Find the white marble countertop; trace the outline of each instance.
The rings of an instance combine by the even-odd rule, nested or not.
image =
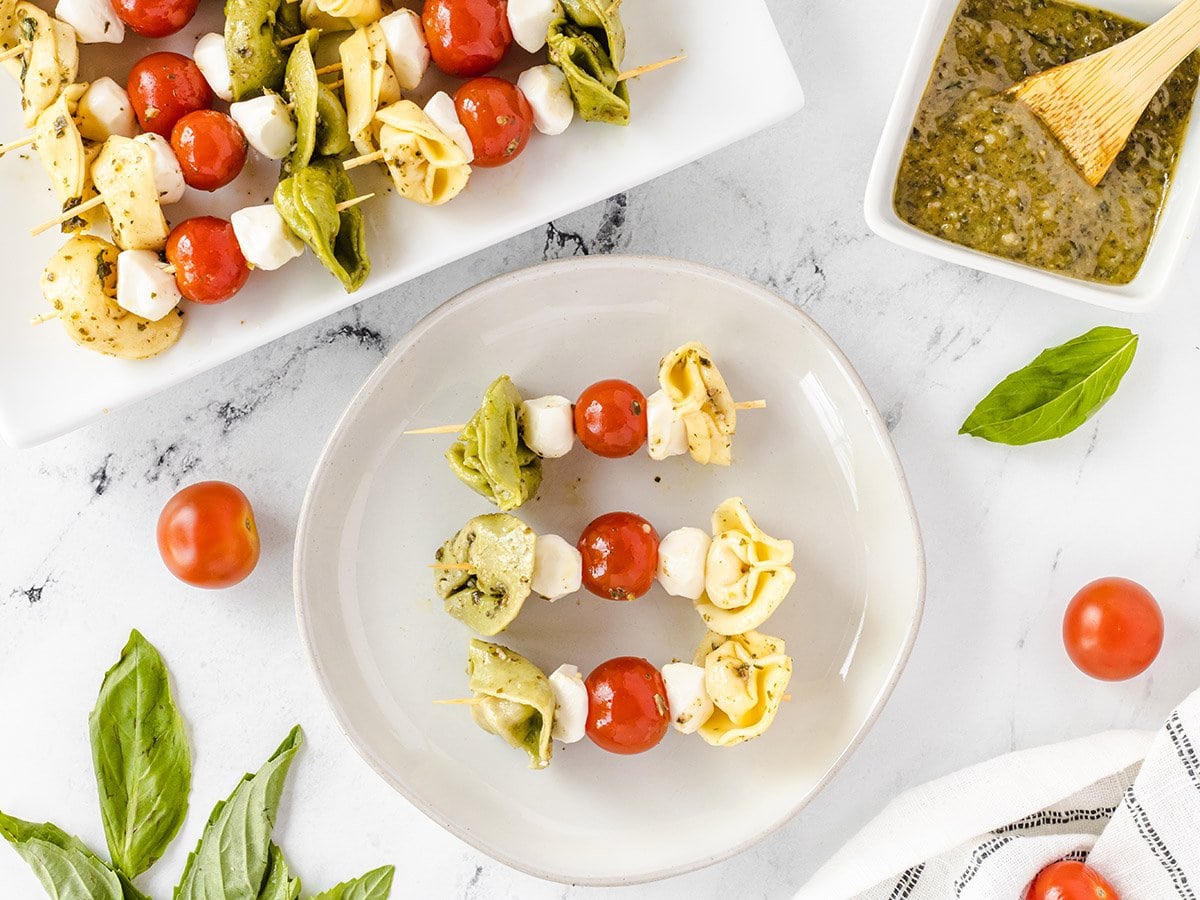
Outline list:
[[[383,785],[342,739],[303,658],[293,619],[290,571],[293,528],[311,468],[342,407],[389,347],[433,306],[484,278],[553,257],[606,251],[673,255],[719,266],[769,285],[817,319],[847,351],[886,416],[909,477],[928,546],[929,586],[925,620],[909,665],[873,732],[823,794],[779,833],[725,864],[635,891],[638,897],[788,896],[835,848],[901,789],[1001,752],[1116,727],[1153,727],[1200,679],[1194,647],[1200,627],[1200,516],[1195,463],[1200,427],[1189,392],[1200,380],[1200,309],[1191,286],[1200,280],[1200,258],[1193,254],[1158,310],[1136,317],[1120,316],[927,260],[870,236],[860,213],[865,177],[922,0],[821,3],[770,3],[808,93],[809,107],[786,125],[610,201],[508,242],[293,335],[139,406],[36,450],[0,454],[0,808],[27,819],[49,819],[102,848],[85,724],[101,678],[136,625],[167,657],[192,737],[195,777],[188,825],[145,886],[165,897],[214,802],[269,753],[295,721],[309,737],[290,780],[278,834],[295,867],[313,889],[388,861],[397,865],[405,896],[542,898],[606,894],[539,882],[491,861],[451,837]],[[997,379],[1041,350],[1098,324],[1129,325],[1142,335],[1138,358],[1119,393],[1095,420],[1058,442],[1013,450],[955,435],[964,416]],[[177,486],[206,478],[233,480],[252,496],[265,547],[253,578],[220,594],[192,591],[166,574],[154,548],[154,521]],[[1060,647],[1059,620],[1068,597],[1084,582],[1111,573],[1138,579],[1157,593],[1167,616],[1166,648],[1148,675],[1120,686],[1092,682],[1073,670]],[[0,846],[0,894],[20,900],[42,896],[23,862]]]

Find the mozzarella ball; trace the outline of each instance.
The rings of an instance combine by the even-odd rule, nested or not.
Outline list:
[[[232,79],[223,35],[216,33],[205,33],[197,42],[193,51],[193,60],[215,95],[226,102],[233,100]]]
[[[575,107],[565,74],[555,65],[547,64],[533,67],[521,73],[516,83],[526,97],[534,114],[534,124],[538,131],[547,135],[558,135],[567,129],[573,119]]]
[[[685,527],[673,531],[664,536],[659,546],[657,577],[665,590],[671,595],[696,600],[702,595],[705,589],[706,560],[711,543],[709,535],[700,529],[693,527]]]
[[[147,250],[123,250],[117,256],[117,288],[116,301],[119,306],[129,312],[152,321],[159,321],[172,312],[182,299],[174,273],[166,271],[166,266],[155,252]]]
[[[287,104],[277,94],[270,93],[230,105],[230,115],[242,130],[248,143],[263,156],[278,160],[288,155],[296,141],[296,127]]]
[[[673,726],[679,733],[688,734],[696,732],[712,715],[714,706],[705,686],[705,671],[702,667],[686,663],[671,663],[663,666],[661,671],[666,689],[668,704]]]
[[[457,110],[453,100],[446,92],[439,91],[430,98],[424,109],[425,114],[431,119],[438,128],[455,142],[466,154],[468,163],[474,160],[474,153],[470,138],[458,117]]]
[[[383,32],[389,63],[402,90],[414,90],[420,83],[430,63],[430,52],[420,17],[413,10],[401,9],[381,18],[378,23]]]
[[[549,26],[558,14],[559,6],[558,0],[507,0],[507,16],[514,41],[529,53],[536,53],[546,44]]]
[[[289,261],[302,255],[306,246],[292,231],[284,221],[272,203],[236,210],[230,218],[234,233],[244,257],[252,267],[267,270],[276,270]]]
[[[126,90],[111,78],[104,76],[92,82],[79,99],[76,111],[76,120],[81,136],[92,141],[103,142],[113,135],[130,138],[138,134],[138,128],[130,99]]]
[[[689,447],[686,427],[681,417],[676,416],[674,408],[669,398],[661,388],[647,398],[647,446],[649,455],[652,459],[660,461],[672,456],[687,454]]]
[[[74,27],[79,43],[122,43],[125,34],[124,23],[116,14],[110,0],[59,0],[55,8],[55,17]]]
[[[134,140],[151,148],[152,162],[155,184],[159,194],[159,202],[164,205],[178,202],[183,196],[186,186],[182,171],[175,153],[168,140],[160,135],[148,132],[136,136]]]
[[[551,534],[537,536],[535,541],[534,566],[532,577],[532,590],[548,600],[554,601],[580,590],[582,579],[582,555],[578,549],[559,536]]]
[[[575,665],[564,664],[557,668],[548,678],[555,698],[556,706],[552,724],[552,737],[565,743],[578,742],[585,736],[589,702],[587,689],[582,676]]]
[[[575,438],[573,414],[570,400],[561,396],[551,395],[522,402],[519,411],[519,419],[525,444],[541,458],[559,458],[568,454],[573,446]]]

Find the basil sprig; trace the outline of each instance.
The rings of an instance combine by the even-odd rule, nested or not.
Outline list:
[[[115,666],[107,672],[89,722],[95,775],[99,790],[100,810],[110,854],[116,870],[131,880],[146,870],[165,852],[186,818],[191,780],[190,754],[183,721],[171,695],[166,666],[158,652],[135,629]]]
[[[52,900],[149,900],[131,882],[160,858],[186,819],[191,778],[190,754],[183,722],[171,696],[168,669],[155,648],[134,630],[117,663],[107,673],[89,722],[103,824],[113,863],[105,861],[80,840],[50,823],[36,824],[0,812],[0,835],[27,862]],[[245,775],[228,799],[217,804],[174,892],[174,900],[299,900],[301,880],[292,874],[279,847],[272,842],[272,833],[288,770],[302,742],[302,732],[297,725],[257,773]],[[388,900],[395,869],[389,865],[334,887],[313,900]]]
[[[1131,364],[1137,349],[1138,337],[1126,328],[1100,326],[1062,345],[1044,350],[1031,363],[1007,376],[981,401],[963,424],[959,432],[1002,444],[1023,445],[1061,437],[1075,430],[1111,398]]]

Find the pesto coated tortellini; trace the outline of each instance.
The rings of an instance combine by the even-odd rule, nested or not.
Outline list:
[[[536,493],[541,481],[541,460],[522,440],[518,426],[518,410],[522,398],[507,375],[502,375],[491,384],[485,394],[481,406],[445,454],[451,469],[459,479],[504,511],[514,510]]]
[[[95,195],[91,179],[91,166],[98,152],[98,147],[85,145],[74,118],[77,103],[87,86],[80,84],[73,84],[68,86],[39,117],[36,125],[34,146],[47,173],[64,212]],[[62,232],[80,231],[103,213],[98,209],[65,221],[62,225]]]
[[[116,245],[127,250],[163,250],[169,231],[161,206],[153,166],[153,152],[147,144],[114,134],[104,144],[92,168],[92,176],[96,190],[103,195]]]
[[[281,90],[285,69],[285,53],[279,41],[301,34],[303,29],[298,13],[287,0],[224,0],[225,21],[224,36],[231,77],[233,100],[238,101],[257,96],[268,90],[277,92]]]
[[[14,15],[17,34],[28,47],[19,74],[22,93],[23,124],[30,128],[35,126],[39,117],[58,97],[65,88],[76,81],[78,72],[78,49],[75,31],[71,26],[52,17],[35,4],[21,0],[15,7]]]
[[[456,197],[467,184],[471,171],[465,152],[431,120],[420,107],[408,100],[403,100],[379,110],[376,114],[377,141],[398,193],[406,198],[425,205],[440,205]]]
[[[512,746],[525,751],[529,755],[531,769],[543,769],[549,764],[552,752],[551,738],[555,699],[549,680],[541,670],[526,658],[503,646],[472,639],[468,653],[469,688],[481,701],[470,706],[473,720],[484,730],[501,737]]]
[[[337,205],[354,197],[354,186],[341,164],[334,160],[324,159],[298,169],[280,182],[274,193],[273,202],[281,217],[297,236],[310,248],[326,268],[336,276],[349,293],[362,286],[370,270],[370,263],[366,248],[362,212],[358,206],[339,211]]]
[[[363,154],[371,154],[375,149],[372,131],[373,121],[380,106],[400,99],[400,88],[387,60],[387,46],[382,27],[375,22],[357,30],[339,44],[349,134],[357,150]]]
[[[627,125],[630,118],[629,94],[626,81],[618,81],[619,71],[600,40],[594,34],[562,17],[551,23],[548,33],[548,49],[550,61],[561,69],[566,77],[577,110],[583,120]]]
[[[736,432],[737,418],[736,405],[724,379],[713,362],[711,355],[701,343],[693,341],[679,347],[661,361],[659,375],[660,385],[670,400],[677,416],[682,419],[687,430],[689,453],[700,464],[731,465],[731,437]]]
[[[734,635],[750,631],[760,626],[771,616],[795,583],[796,577],[791,565],[794,550],[792,541],[773,538],[762,531],[753,520],[741,498],[730,498],[718,506],[712,517],[713,539],[707,554],[705,568],[705,592],[695,603],[696,609],[710,630],[719,634]]]
[[[757,737],[766,731],[773,722],[791,677],[792,663],[782,640],[753,631],[738,635],[725,636],[710,632],[697,649],[693,663],[705,669],[705,687],[714,705],[714,712],[697,731],[705,741],[714,746],[729,747]]]
[[[437,551],[436,560],[440,564],[467,565],[467,569],[436,569],[435,586],[448,614],[462,621],[475,631],[486,636],[495,635],[507,627],[518,614],[532,590],[535,544],[535,533],[518,519],[510,515],[499,513],[475,517]]]
[[[621,0],[613,2],[606,0],[560,0],[568,20],[581,27],[602,32],[606,51],[613,65],[618,68],[624,63],[626,35],[619,11]]]
[[[58,314],[58,318],[70,337],[82,347],[107,355],[125,359],[145,359],[159,354],[178,342],[183,326],[183,312],[178,310],[157,321],[150,321],[127,311],[116,303],[116,271],[118,248],[97,236],[73,236],[54,255],[48,263],[41,279],[41,289],[46,300]]]
[[[314,29],[296,44],[289,55],[284,77],[283,90],[296,122],[296,142],[286,164],[288,172],[300,169],[310,164],[314,156],[336,156],[351,147],[346,112],[335,94],[318,79],[312,48],[318,34]]]

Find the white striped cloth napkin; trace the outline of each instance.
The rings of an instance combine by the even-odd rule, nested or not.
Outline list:
[[[1009,754],[911,790],[897,798],[844,847],[798,892],[796,900],[946,900],[1020,900],[1038,870],[1064,857],[1084,861],[1101,872],[1125,900],[1199,900],[1200,891],[1200,695],[1199,690],[1178,707],[1158,733],[1121,731]]]

